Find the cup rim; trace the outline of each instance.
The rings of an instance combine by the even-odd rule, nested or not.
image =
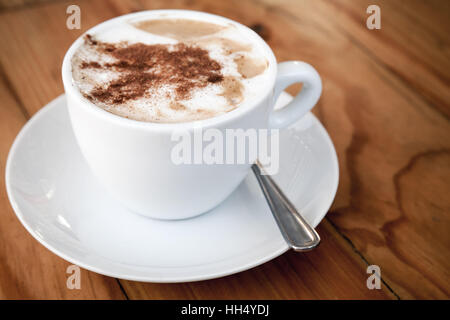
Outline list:
[[[114,122],[119,125],[136,127],[136,128],[161,130],[188,129],[203,127],[214,127],[221,126],[243,116],[248,113],[265,100],[270,95],[274,88],[277,70],[277,62],[273,52],[266,42],[255,32],[247,26],[235,21],[221,16],[200,11],[171,9],[166,9],[162,10],[147,10],[123,15],[104,21],[91,28],[78,37],[72,44],[64,56],[62,67],[62,78],[65,91],[67,95],[75,96],[81,102],[80,107],[98,116]],[[83,42],[83,37],[88,33],[93,33],[111,24],[115,24],[121,20],[134,19],[146,16],[158,15],[163,16],[167,14],[178,15],[194,15],[214,19],[220,22],[233,24],[243,29],[250,36],[258,40],[265,52],[266,56],[269,60],[269,66],[268,70],[270,79],[270,90],[265,90],[265,92],[248,105],[237,108],[224,114],[205,119],[192,121],[182,122],[167,123],[140,121],[119,116],[107,111],[96,105],[83,96],[72,80],[71,59],[74,53]]]

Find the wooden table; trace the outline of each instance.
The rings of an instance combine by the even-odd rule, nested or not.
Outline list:
[[[306,299],[449,299],[450,292],[450,1],[401,0],[346,0],[306,0],[300,1],[250,0],[208,1],[204,0],[66,1],[2,1],[0,5],[0,181],[0,298],[53,299]],[[200,10],[225,16],[256,28],[273,48],[278,60],[301,59],[314,65],[322,76],[324,85],[323,96],[314,111],[327,129],[337,149],[341,174],[339,190],[331,210],[318,228],[323,240],[322,246],[312,252],[303,254],[289,252],[270,262],[245,272],[215,280],[180,284],[153,284],[119,280],[82,270],[81,290],[68,290],[66,284],[68,263],[45,249],[27,233],[15,216],[7,198],[3,181],[7,154],[13,140],[26,121],[43,106],[63,92],[60,73],[62,58],[69,46],[82,32],[104,20],[134,11],[161,8],[182,8]],[[66,29],[66,6],[76,3],[81,7],[81,30]],[[369,30],[366,26],[366,8],[373,3],[381,7],[381,30]],[[381,268],[382,286],[379,291],[366,288],[367,267],[374,264]],[[289,91],[294,94],[300,88],[293,86]]]

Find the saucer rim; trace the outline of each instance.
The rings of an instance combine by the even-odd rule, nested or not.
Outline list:
[[[248,270],[263,264],[281,255],[290,249],[287,243],[283,242],[280,247],[257,259],[245,264],[240,265],[236,267],[216,272],[210,272],[206,274],[189,276],[166,276],[160,275],[156,278],[154,275],[146,276],[127,274],[123,274],[107,271],[95,265],[84,262],[56,248],[48,243],[35,232],[27,222],[21,209],[15,199],[11,184],[11,176],[12,161],[22,140],[33,125],[54,108],[58,107],[60,103],[66,104],[66,95],[62,94],[51,101],[35,113],[26,123],[21,129],[14,140],[9,151],[5,168],[5,180],[6,192],[12,208],[15,214],[22,225],[38,242],[51,252],[63,259],[85,269],[104,275],[120,279],[143,282],[162,283],[175,283],[200,281],[218,278],[230,275]],[[339,182],[339,166],[336,151],[332,141],[326,130],[313,113],[309,112],[314,122],[314,125],[319,127],[319,130],[324,137],[327,144],[327,148],[331,151],[331,161],[334,168],[334,185],[326,200],[325,210],[320,214],[316,215],[312,226],[315,228],[321,222],[328,212],[335,198]],[[292,96],[285,92],[281,93],[288,96],[292,99]],[[152,268],[157,269],[154,267],[148,267],[148,270]]]

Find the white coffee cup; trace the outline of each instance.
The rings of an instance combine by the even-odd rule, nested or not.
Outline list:
[[[315,69],[307,63],[298,61],[285,62],[277,64],[273,53],[268,45],[252,30],[233,21],[216,15],[186,10],[156,10],[134,13],[109,20],[89,30],[88,33],[94,33],[124,19],[173,15],[193,19],[207,19],[213,22],[223,22],[235,24],[243,28],[247,36],[260,42],[269,60],[268,72],[272,90],[265,92],[249,105],[215,117],[199,121],[178,123],[156,123],[135,121],[112,114],[98,107],[82,96],[72,80],[71,69],[71,57],[83,41],[81,37],[74,42],[65,55],[62,68],[62,75],[72,126],[81,151],[94,174],[110,193],[131,210],[143,215],[160,219],[182,219],[192,217],[210,210],[226,199],[248,174],[251,164],[221,165],[216,164],[176,165],[171,159],[171,153],[176,142],[171,139],[172,133],[177,130],[185,130],[192,133],[196,129],[216,128],[222,131],[226,129],[273,128],[283,128],[295,122],[309,111],[319,99],[322,88],[321,80]],[[275,102],[282,91],[292,83],[303,83],[302,91],[286,106],[279,110],[273,111]]]

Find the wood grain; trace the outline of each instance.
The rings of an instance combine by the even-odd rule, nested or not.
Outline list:
[[[446,117],[450,117],[449,103],[450,99],[450,53],[447,48],[450,43],[450,13],[448,1],[441,1],[443,10],[434,9],[430,11],[431,5],[423,1],[378,1],[377,3],[382,9],[383,22],[382,29],[376,32],[361,27],[365,22],[366,17],[365,10],[373,1],[367,0],[359,0],[351,4],[347,1],[316,2],[322,13],[328,12],[332,10],[336,12],[334,16],[335,26],[343,33],[369,54],[383,66],[395,77],[402,81],[416,92],[419,98],[424,99],[430,107],[435,108]]]
[[[225,299],[229,298],[282,299],[343,299],[448,298],[450,285],[449,190],[450,172],[449,109],[448,5],[438,1],[427,2],[415,0],[407,2],[380,1],[382,13],[382,30],[370,31],[365,27],[367,1],[310,1],[240,0],[222,1],[188,0],[97,1],[76,1],[82,12],[82,30],[66,30],[65,25],[65,9],[71,2],[51,2],[0,11],[0,32],[4,44],[0,48],[0,60],[3,76],[0,92],[7,102],[1,105],[1,160],[5,159],[9,144],[26,119],[63,91],[60,76],[60,67],[63,55],[71,43],[83,32],[95,24],[118,15],[145,9],[176,8],[200,10],[225,16],[255,28],[272,47],[279,61],[299,59],[313,64],[322,76],[324,85],[323,96],[314,111],[328,130],[337,149],[341,171],[341,181],[332,211],[318,228],[324,242],[317,250],[306,254],[288,253],[255,269],[221,279],[185,284],[150,284],[128,281],[119,282],[130,299]],[[83,270],[83,277],[90,279],[81,292],[68,291],[65,287],[67,263],[47,251],[30,237],[15,218],[4,194],[0,189],[0,249],[0,271],[8,277],[0,276],[0,297],[55,298],[120,298],[124,296],[116,280]],[[367,290],[366,285],[366,266],[374,263],[381,267],[383,282],[382,290]],[[290,92],[300,90],[296,85]],[[26,276],[28,268],[33,276]]]
[[[18,9],[22,8],[26,6],[38,5],[48,1],[53,1],[51,0],[0,0],[0,10],[4,10],[8,9],[9,10],[14,9]]]
[[[380,2],[382,14],[382,29],[372,32],[364,28],[365,10],[369,1],[359,1],[355,4],[344,1],[314,1],[292,6],[290,1],[276,2],[277,9],[301,27],[307,24],[320,28],[333,40],[332,44],[322,43],[322,50],[326,55],[314,61],[326,69],[322,73],[325,83],[324,94],[320,105],[321,117],[336,144],[341,166],[341,180],[340,189],[332,212],[328,217],[339,230],[345,234],[370,263],[380,265],[384,278],[398,295],[404,298],[449,298],[450,240],[448,233],[450,227],[448,194],[450,190],[449,165],[450,139],[448,81],[450,70],[447,47],[450,42],[448,34],[449,20],[443,21],[439,10],[432,11],[422,2],[411,2],[409,6],[392,6],[392,1]],[[332,46],[338,43],[346,48],[345,56]],[[428,18],[424,19],[418,8],[427,7]],[[436,12],[436,24],[429,22],[431,12]],[[336,63],[327,61],[331,56],[338,57]],[[416,24],[420,20],[429,28]],[[417,10],[409,9],[417,3]],[[272,6],[271,1],[265,1],[268,6]],[[346,70],[351,66],[351,73]]]

